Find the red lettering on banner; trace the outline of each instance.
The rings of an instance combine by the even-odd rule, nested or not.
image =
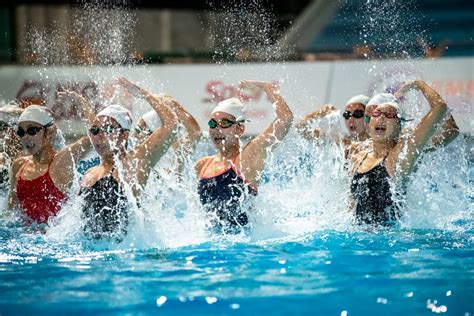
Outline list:
[[[19,89],[16,95],[16,99],[22,103],[23,100],[36,99],[46,100],[47,105],[52,111],[55,118],[59,119],[78,118],[78,110],[76,105],[69,102],[65,103],[58,101],[58,93],[67,89],[75,91],[82,95],[91,102],[92,107],[96,110],[99,108],[99,104],[90,101],[97,99],[98,91],[97,85],[93,82],[88,82],[79,84],[77,83],[57,83],[55,88],[53,89],[38,81],[26,80]]]
[[[238,87],[232,84],[226,84],[220,80],[210,80],[206,85],[204,90],[208,95],[201,100],[205,103],[210,103],[214,104],[224,100],[232,97],[236,97],[244,101],[254,100],[258,101],[262,98],[263,94],[262,90],[256,87],[245,87],[239,84]],[[278,82],[273,80],[273,84],[278,87]]]
[[[463,93],[464,87],[464,83],[462,82],[453,81],[449,81],[446,83],[445,92],[446,96],[455,95],[460,95]]]
[[[471,96],[472,98],[474,95],[474,80],[469,80],[467,86],[467,94]]]

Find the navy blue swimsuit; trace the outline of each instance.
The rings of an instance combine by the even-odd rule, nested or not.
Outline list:
[[[198,191],[202,205],[211,216],[212,229],[218,233],[239,233],[248,223],[248,215],[242,210],[242,206],[248,195],[257,196],[257,190],[244,181],[244,180],[233,167],[220,174],[213,177],[207,178],[201,177],[207,167],[213,160],[212,157],[206,164],[201,172],[201,176],[198,187]]]
[[[384,164],[386,158],[385,156],[381,163],[377,164],[374,168],[364,173],[356,172],[353,177],[351,185],[351,192],[356,202],[356,206],[355,215],[357,223],[362,224],[385,225],[390,225],[399,218],[399,206],[393,200],[389,181],[390,177]],[[368,154],[367,153],[359,166],[362,165]]]
[[[82,215],[84,222],[84,231],[86,235],[94,239],[111,239],[120,242],[127,233],[127,229],[129,220],[129,216],[128,212],[129,204],[123,190],[117,181],[112,176],[113,169],[110,174],[98,180],[95,184],[90,187],[83,187],[80,192],[84,199],[83,211]]]

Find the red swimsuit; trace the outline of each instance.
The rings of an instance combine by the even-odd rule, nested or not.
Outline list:
[[[28,162],[26,162],[21,168],[17,182],[16,194],[20,204],[21,208],[30,218],[39,223],[46,223],[49,217],[57,214],[61,208],[62,203],[66,201],[67,197],[56,187],[49,173],[51,162],[48,166],[46,173],[36,178],[30,180],[22,178],[22,172]]]

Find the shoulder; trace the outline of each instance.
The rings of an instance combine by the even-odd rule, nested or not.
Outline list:
[[[197,175],[199,175],[202,169],[214,156],[206,156],[197,160],[197,161],[195,165],[195,170]]]
[[[20,169],[21,166],[29,160],[29,157],[20,157],[16,159],[13,162],[11,167],[13,171]]]
[[[97,182],[97,174],[99,170],[99,168],[98,166],[94,166],[87,170],[82,181],[82,186],[85,187],[89,187],[93,185],[94,185],[95,182]]]
[[[357,168],[362,162],[369,154],[370,152],[366,150],[361,149],[354,152],[350,157],[350,159],[354,168]]]

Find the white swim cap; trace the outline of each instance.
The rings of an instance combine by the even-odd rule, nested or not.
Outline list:
[[[161,121],[158,114],[155,110],[151,110],[143,115],[141,118],[145,123],[148,129],[152,132],[153,132],[159,128],[160,128],[161,124]]]
[[[104,116],[112,118],[116,120],[117,122],[121,127],[122,128],[126,130],[130,130],[132,124],[132,120],[131,113],[127,109],[120,105],[116,104],[113,104],[108,106],[98,113],[97,116]]]
[[[221,112],[229,114],[235,117],[236,121],[238,122],[242,122],[246,121],[245,115],[243,110],[244,106],[241,101],[237,98],[229,98],[218,103],[218,104],[214,109],[211,114],[218,112]]]
[[[12,125],[16,124],[18,121],[19,116],[23,113],[23,109],[18,106],[17,104],[9,103],[9,104],[1,106],[0,109],[0,120],[9,124]]]
[[[50,110],[44,106],[36,105],[30,105],[23,111],[18,120],[18,123],[29,121],[35,122],[44,126],[45,126],[54,122],[54,119],[52,114]]]
[[[368,96],[364,95],[360,94],[362,95],[358,95],[351,98],[346,102],[346,106],[350,104],[355,104],[359,103],[364,105],[365,107],[370,100],[370,99]]]
[[[375,94],[370,100],[367,105],[367,106],[376,105],[383,105],[387,104],[392,106],[392,107],[396,108],[398,115],[398,117],[404,120],[406,120],[404,111],[403,110],[400,106],[398,100],[393,94],[387,93],[381,93],[379,94]]]

